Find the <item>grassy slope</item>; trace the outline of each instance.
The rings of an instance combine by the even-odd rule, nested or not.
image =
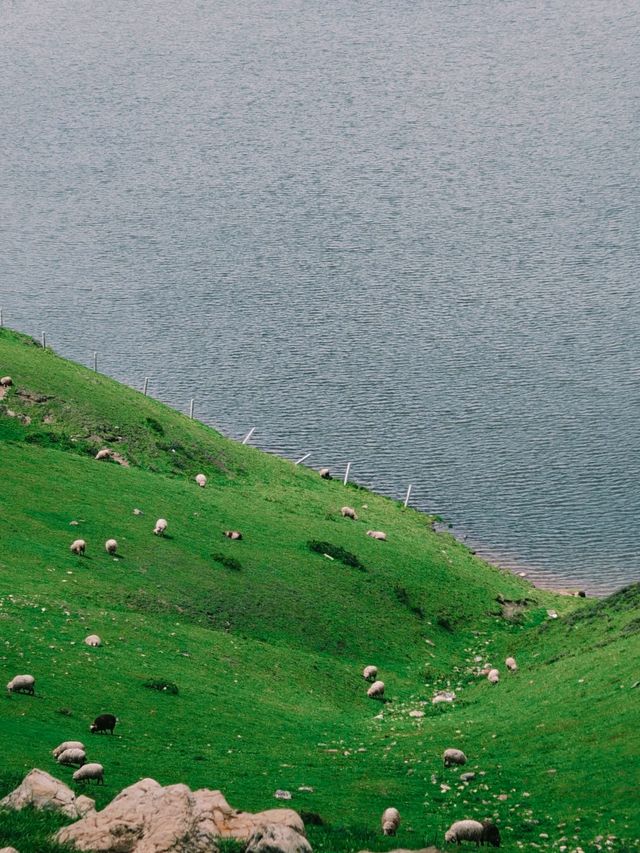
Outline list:
[[[330,826],[309,829],[315,850],[390,849],[396,843],[376,835],[382,808],[397,804],[404,818],[398,841],[407,847],[438,841],[453,818],[496,815],[508,848],[519,844],[584,846],[597,835],[613,833],[630,847],[640,834],[636,803],[638,755],[637,672],[639,603],[637,591],[611,602],[587,604],[535,590],[520,579],[485,565],[449,536],[432,533],[428,518],[369,492],[320,480],[315,473],[233,442],[138,393],[42,350],[22,337],[0,330],[0,374],[12,374],[16,385],[0,404],[2,479],[0,523],[0,667],[7,680],[17,672],[33,672],[39,695],[0,699],[0,725],[4,752],[0,791],[8,791],[29,768],[38,765],[66,779],[72,772],[54,765],[49,750],[63,739],[88,738],[89,757],[106,765],[106,787],[94,792],[101,806],[125,785],[149,774],[160,781],[221,788],[233,804],[253,810],[271,807],[276,787],[294,791],[293,807],[320,813]],[[522,670],[495,688],[471,675],[476,654],[496,663],[516,649]],[[462,791],[456,770],[443,771],[439,757],[452,744],[464,748],[478,777]],[[367,699],[359,672],[370,662],[378,664],[392,702],[383,708]],[[359,571],[308,551],[309,539],[328,541],[357,555],[368,571]],[[521,624],[501,619],[495,597],[534,598]],[[119,716],[118,737],[90,737],[87,724],[103,710]],[[0,815],[0,841],[25,843],[24,820]],[[428,701],[434,690],[451,683],[461,696],[455,709],[434,709]],[[133,463],[129,469],[92,459],[104,444],[115,448]],[[143,686],[158,677],[178,684],[179,696],[162,695]],[[30,830],[29,850],[48,850],[45,823]],[[79,535],[89,543],[86,558],[72,558],[67,547]],[[170,537],[160,539],[151,533],[156,517],[168,517]],[[347,502],[357,507],[361,521],[342,520],[338,508]],[[119,540],[120,560],[107,556],[102,545],[111,535]],[[101,634],[106,645],[92,651],[81,642],[91,631]],[[390,541],[381,544],[364,536],[369,527],[387,530]],[[246,539],[232,543],[221,535],[229,527],[242,530]],[[549,605],[568,616],[552,624],[543,620]],[[242,570],[227,569],[213,554],[237,558]],[[207,489],[198,489],[192,478],[201,469],[210,477]],[[408,717],[409,709],[425,709],[423,721]]]

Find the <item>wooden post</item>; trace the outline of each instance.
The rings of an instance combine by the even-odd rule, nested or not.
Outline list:
[[[0,309],[0,328],[3,327],[3,312],[1,308]]]
[[[343,482],[344,486],[345,485],[347,484],[351,466],[351,462],[348,462],[347,464]]]
[[[295,465],[298,465],[305,461],[311,454],[310,452],[304,455],[299,459],[295,462]]]
[[[245,444],[249,441],[254,432],[256,428],[254,427],[253,426],[244,438],[241,443],[244,445]]]
[[[193,419],[194,407],[194,399],[191,399],[190,402],[190,406],[189,415],[190,419]]]
[[[45,349],[46,347],[46,335],[44,331],[43,330],[41,334],[42,348]]]
[[[145,396],[147,395],[149,378],[145,376],[143,389],[143,393]]]
[[[405,509],[408,505],[412,489],[411,483],[408,487],[406,495],[404,502]]]
[[[97,368],[98,362],[98,354],[95,350],[93,356],[93,366],[94,372],[97,372],[98,366]]]

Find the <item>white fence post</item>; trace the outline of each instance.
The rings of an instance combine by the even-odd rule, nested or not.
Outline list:
[[[190,399],[190,404],[189,415],[190,419],[193,419],[194,409],[194,399]]]
[[[298,465],[305,461],[311,454],[310,452],[304,455],[299,459],[295,462],[295,465]]]
[[[404,502],[405,509],[408,505],[412,489],[411,483],[408,487],[406,495]]]
[[[98,353],[94,350],[93,357],[93,366],[94,372],[97,372],[98,368]]]
[[[257,427],[252,427],[245,437],[243,439],[241,443],[244,445],[249,441],[254,432],[256,428]]]
[[[46,335],[44,331],[42,331],[41,336],[42,348],[45,349],[46,347]]]
[[[347,464],[343,482],[344,485],[346,485],[348,481],[351,466],[351,462],[348,462]]]

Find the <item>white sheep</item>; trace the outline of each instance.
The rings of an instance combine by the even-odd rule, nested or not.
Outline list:
[[[493,684],[497,684],[499,682],[500,678],[499,670],[492,668],[489,672],[487,676],[488,681]]]
[[[5,387],[9,387],[13,385],[13,381],[11,376],[5,376],[0,378],[0,386]]]
[[[14,693],[25,692],[31,695],[34,695],[35,689],[35,678],[31,675],[16,675],[7,685],[7,690]]]
[[[436,693],[432,699],[432,704],[447,703],[453,702],[456,698],[455,692],[442,690]]]
[[[83,539],[77,539],[72,542],[70,549],[71,553],[78,555],[84,555],[86,550],[86,541]]]
[[[107,553],[111,555],[115,555],[117,551],[118,545],[117,540],[113,539],[108,539],[105,543],[105,549]]]
[[[382,699],[384,695],[384,691],[385,687],[384,682],[380,681],[375,681],[367,691],[367,697],[375,699]]]
[[[461,820],[453,823],[449,829],[445,834],[445,843],[457,843],[459,846],[462,841],[470,841],[475,842],[478,847],[483,840],[484,827],[478,820]]]
[[[203,488],[206,486],[207,482],[207,478],[204,474],[200,473],[196,475],[195,480],[199,487]]]
[[[243,538],[241,532],[232,530],[224,531],[224,536],[232,540],[240,540]]]
[[[387,537],[386,533],[382,532],[383,531],[367,530],[366,535],[374,539],[382,541],[386,541]]]
[[[85,747],[83,743],[78,741],[68,741],[62,743],[52,751],[53,757],[57,759],[59,755],[60,755],[67,750],[74,749],[85,750]]]
[[[389,807],[383,813],[381,819],[382,830],[384,835],[391,836],[395,835],[400,823],[400,815],[398,810],[393,807]]]
[[[443,759],[444,767],[448,767],[456,765],[461,766],[467,762],[467,758],[463,751],[455,748],[447,748],[443,754]]]
[[[362,674],[364,679],[368,681],[373,681],[376,679],[378,671],[377,667],[373,665],[367,665],[363,670]]]
[[[69,748],[60,753],[57,757],[57,762],[62,765],[84,765],[86,761],[86,754],[84,749],[76,748]]]
[[[356,511],[352,507],[344,506],[340,509],[342,517],[349,518],[355,520],[359,520]]]
[[[102,644],[101,638],[97,635],[93,634],[86,637],[84,641],[87,646],[94,647],[100,647]]]
[[[319,472],[320,477],[324,479],[331,479],[330,470],[329,468],[320,468],[318,474]]]
[[[153,533],[160,536],[164,535],[168,525],[168,522],[163,518],[159,518],[156,522]]]
[[[87,782],[95,779],[98,784],[104,784],[104,769],[102,765],[98,763],[87,763],[78,770],[73,773],[73,780],[77,782]]]
[[[97,453],[95,457],[96,460],[102,460],[111,458],[112,452],[109,448],[101,448]]]
[[[511,657],[507,657],[505,661],[505,665],[509,670],[513,672],[517,671],[518,667],[515,658]]]

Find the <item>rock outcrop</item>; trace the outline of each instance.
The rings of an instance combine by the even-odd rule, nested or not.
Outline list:
[[[30,806],[37,809],[57,811],[74,820],[83,817],[94,809],[95,801],[83,795],[78,796],[66,785],[46,772],[38,769],[33,769],[25,778],[20,786],[0,801],[0,807],[16,810],[20,810]]]
[[[422,848],[418,850],[398,849],[393,850],[388,853],[443,853],[437,847],[431,846],[432,847]],[[370,853],[370,851],[359,851],[359,853]]]
[[[296,812],[289,809],[272,809],[256,814],[240,812],[230,806],[221,792],[204,789],[193,792],[185,785],[179,784],[163,787],[151,779],[144,779],[123,790],[102,811],[89,813],[85,818],[70,826],[62,828],[55,837],[58,842],[73,844],[78,850],[99,853],[214,853],[218,850],[217,839],[231,837],[246,842],[255,835],[257,830],[269,830],[263,837],[288,844],[282,848],[265,846],[255,849],[263,853],[280,850],[284,853],[308,853],[311,849],[304,838],[304,824]],[[295,839],[299,846],[292,846]]]
[[[306,838],[298,832],[288,826],[271,824],[256,828],[249,840],[244,853],[312,853],[312,849]]]

